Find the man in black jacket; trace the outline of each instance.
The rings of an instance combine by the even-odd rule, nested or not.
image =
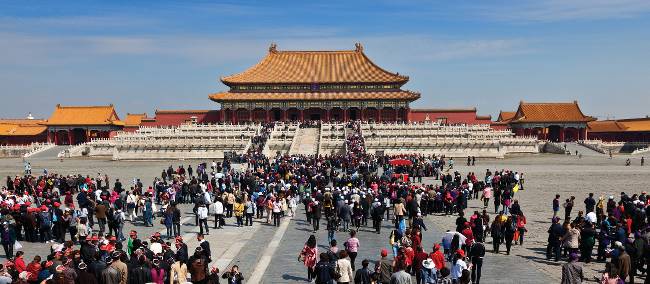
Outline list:
[[[481,271],[483,262],[483,258],[485,254],[485,248],[483,244],[474,240],[469,250],[469,257],[471,261],[472,265],[471,272],[471,277],[472,283],[479,284],[481,276]]]
[[[328,254],[326,253],[320,253],[320,261],[316,265],[314,270],[316,275],[315,282],[317,284],[329,284],[333,283],[333,277],[335,272],[333,266],[330,264]]]

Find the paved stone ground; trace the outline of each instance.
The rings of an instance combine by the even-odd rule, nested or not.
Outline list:
[[[528,219],[528,232],[524,246],[516,246],[510,256],[487,253],[483,270],[482,283],[544,283],[559,282],[561,263],[546,262],[545,257],[546,231],[550,223],[552,199],[557,192],[564,198],[574,194],[578,200],[573,215],[584,208],[582,201],[590,191],[598,195],[617,195],[622,191],[636,193],[647,189],[646,182],[650,167],[638,167],[640,156],[632,159],[633,167],[624,167],[624,161],[628,156],[615,157],[611,160],[604,156],[586,156],[580,159],[574,156],[552,155],[526,155],[497,160],[479,160],[475,168],[461,165],[464,161],[456,160],[456,169],[463,174],[473,170],[481,178],[486,169],[508,169],[524,172],[526,180],[525,190],[516,194]],[[238,264],[248,280],[254,272],[264,271],[261,283],[294,283],[305,282],[307,270],[297,260],[297,255],[311,232],[310,226],[306,223],[303,211],[299,211],[295,219],[286,218],[280,229],[257,221],[253,227],[241,228],[230,226],[218,231],[212,229],[207,239],[212,245],[214,264],[222,269],[232,264]],[[99,172],[108,174],[112,181],[119,177],[127,187],[133,178],[141,178],[144,184],[150,184],[154,176],[159,176],[162,169],[170,165],[189,164],[196,165],[199,161],[112,161],[97,159],[69,159],[63,160],[40,156],[30,160],[34,173],[40,173],[45,168],[62,174],[77,173],[94,176]],[[363,228],[359,234],[362,247],[356,262],[358,267],[364,258],[373,261],[377,259],[381,248],[388,248],[389,223],[385,221],[381,236]],[[426,249],[430,249],[432,243],[440,240],[443,231],[454,227],[455,216],[430,216],[425,219],[430,231],[425,232],[423,242]],[[22,159],[0,159],[0,178],[22,173],[23,164]],[[199,231],[192,218],[181,227],[191,250],[197,245],[192,233]],[[47,245],[24,243],[27,260],[37,254],[46,255],[49,249]],[[597,276],[604,267],[603,263],[593,263],[585,266],[585,275],[590,278]],[[317,235],[320,250],[326,249],[326,234],[324,221]],[[159,225],[153,228],[144,228],[139,222],[136,227],[141,236],[151,235],[154,231],[164,229]],[[482,209],[482,203],[471,199],[468,211]],[[347,234],[337,233],[340,245],[347,239]],[[185,204],[182,208],[186,216],[190,216],[190,207]],[[134,227],[128,223],[125,232]],[[488,211],[493,212],[493,204]],[[488,241],[486,247],[492,247]],[[227,220],[230,224],[235,220]]]

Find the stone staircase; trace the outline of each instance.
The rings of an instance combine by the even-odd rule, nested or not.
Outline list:
[[[289,151],[289,155],[313,155],[317,154],[319,141],[320,131],[319,127],[312,127],[308,128],[299,128],[294,138]]]

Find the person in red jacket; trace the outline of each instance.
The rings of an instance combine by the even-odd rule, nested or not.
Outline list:
[[[27,265],[26,270],[30,273],[28,281],[36,283],[38,279],[38,274],[40,273],[41,269],[41,257],[38,255],[34,257],[32,262],[31,262]]]
[[[443,267],[445,267],[445,260],[443,252],[439,249],[441,248],[440,244],[435,244],[433,247],[433,252],[430,253],[430,257],[433,261],[435,265],[436,269],[440,270]]]
[[[16,253],[14,262],[16,269],[19,273],[25,271],[26,269],[26,265],[23,258],[24,253],[25,252],[21,251],[16,252]]]

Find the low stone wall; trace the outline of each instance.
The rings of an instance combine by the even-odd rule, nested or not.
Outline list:
[[[192,159],[224,159],[224,150],[206,149],[122,149],[114,148],[112,158],[114,160],[169,160]],[[240,153],[243,151],[239,151],[236,153]]]

